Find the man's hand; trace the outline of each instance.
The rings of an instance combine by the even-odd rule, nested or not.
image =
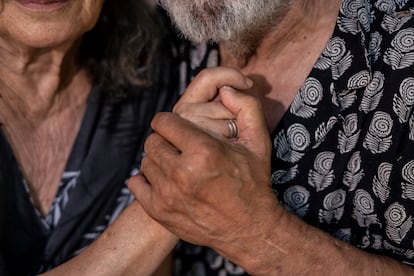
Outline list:
[[[235,117],[239,130],[239,138],[231,140],[224,139],[208,133],[193,123],[174,113],[159,113],[151,123],[155,132],[147,140],[145,146],[146,157],[142,161],[142,174],[130,179],[129,187],[148,214],[178,236],[186,241],[212,247],[226,256],[231,256],[234,262],[238,262],[237,257],[243,258],[243,254],[253,250],[250,246],[256,240],[265,240],[277,211],[277,203],[270,184],[270,162],[271,146],[267,129],[259,101],[255,98],[244,93],[236,92],[225,88],[220,90],[220,101]],[[207,102],[214,98],[214,91],[221,87],[216,78],[215,82],[193,85],[201,96],[194,95],[190,97],[193,103],[199,103],[202,96]],[[214,87],[202,89],[203,85]],[[179,105],[175,110],[180,109],[183,105]]]

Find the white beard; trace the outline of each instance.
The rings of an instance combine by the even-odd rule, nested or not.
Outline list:
[[[286,13],[287,9],[293,0],[157,0],[165,8],[172,18],[175,24],[185,37],[197,43],[206,42],[223,42],[228,50],[237,56],[245,56],[252,53],[265,34],[271,30],[281,19]]]

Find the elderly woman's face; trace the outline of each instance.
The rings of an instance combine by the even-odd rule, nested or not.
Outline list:
[[[4,41],[17,42],[27,46],[39,48],[50,47],[54,47],[64,43],[74,41],[80,37],[94,26],[99,16],[104,0],[0,0],[0,39]]]

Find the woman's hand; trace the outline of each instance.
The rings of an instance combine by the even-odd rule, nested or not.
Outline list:
[[[237,263],[255,262],[254,258],[264,258],[256,254],[257,241],[264,242],[277,219],[278,206],[270,184],[270,165],[271,143],[259,100],[247,94],[222,87],[230,85],[237,89],[248,89],[249,83],[242,75],[231,69],[222,68],[216,70],[210,69],[194,80],[183,98],[174,109],[179,115],[172,113],[160,113],[151,121],[154,132],[147,140],[145,144],[146,155],[142,162],[141,170],[143,174],[130,179],[129,187],[148,214],[182,239],[193,243],[210,246]],[[239,131],[238,138],[224,139],[228,134],[226,119],[236,119]],[[217,95],[219,89],[220,102],[213,100]],[[205,129],[221,135],[213,135],[206,133]],[[231,76],[231,81],[225,80],[225,76]]]
[[[202,70],[189,86],[184,94],[174,107],[173,112],[190,121],[197,125],[216,137],[229,138],[234,138],[229,128],[229,120],[235,120],[237,116],[227,108],[220,99],[222,93],[240,93],[252,87],[253,83],[250,79],[241,74],[240,72],[230,68],[220,67]],[[234,121],[237,128],[237,122]]]

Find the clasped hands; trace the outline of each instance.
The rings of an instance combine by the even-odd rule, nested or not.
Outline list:
[[[278,206],[270,185],[270,165],[271,145],[266,124],[259,100],[245,92],[253,85],[250,80],[237,71],[229,68],[218,67],[213,69],[205,69],[195,78],[171,113],[158,113],[151,123],[154,133],[149,136],[145,144],[146,156],[142,159],[141,173],[129,180],[129,188],[148,214],[154,219],[180,238],[192,243],[211,247],[234,262],[243,266],[248,259],[261,257],[254,255],[256,241],[266,239],[271,231],[273,217]],[[227,120],[234,120],[238,127],[238,137],[230,138]]]

